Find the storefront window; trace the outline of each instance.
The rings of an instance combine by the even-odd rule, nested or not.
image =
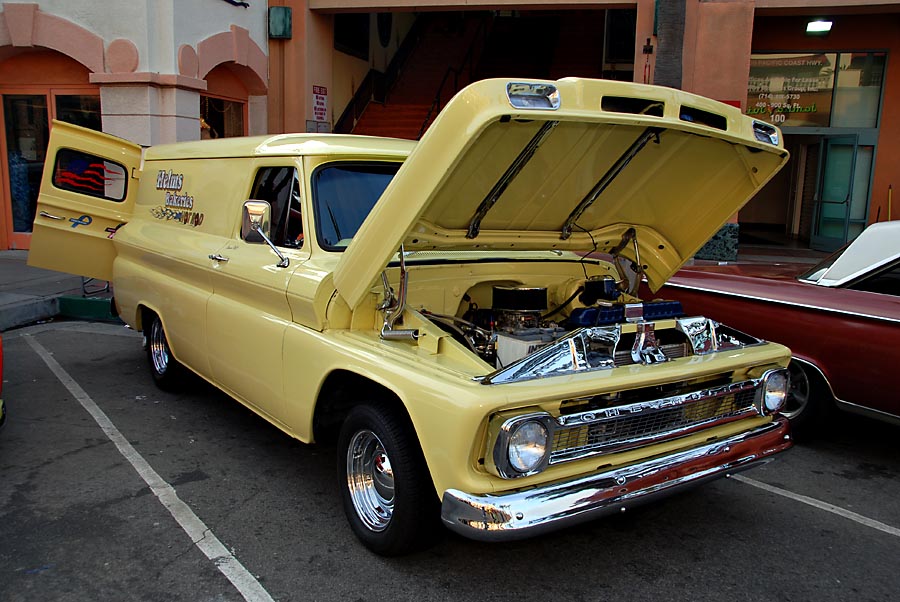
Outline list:
[[[885,55],[881,53],[842,53],[840,56],[832,119],[832,127],[872,128],[877,127],[878,110],[885,67]]]
[[[201,96],[201,138],[218,138],[243,136],[245,132],[244,125],[244,103],[210,96]]]
[[[56,106],[56,119],[62,121],[98,131],[102,131],[100,97],[93,95],[59,95],[55,96]]]
[[[3,105],[7,151],[7,160],[14,232],[31,232],[36,210],[36,199],[39,191],[47,142],[49,135],[49,124],[46,95],[3,95]]]
[[[51,90],[49,94],[3,94],[3,116],[5,128],[10,199],[12,213],[13,233],[30,233],[35,215],[49,134],[49,126],[52,118],[100,131],[101,127],[100,96],[96,95],[74,94],[57,94]],[[48,107],[48,98],[55,99]]]
[[[747,114],[781,127],[789,126],[800,127],[829,127],[837,55],[833,53],[803,54],[786,54],[752,55],[748,91]]]
[[[748,89],[747,114],[782,127],[813,127],[876,128],[886,61],[885,53],[848,53],[752,54]]]

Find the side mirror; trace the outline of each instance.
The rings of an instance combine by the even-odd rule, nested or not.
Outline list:
[[[244,202],[242,214],[241,237],[245,242],[264,244],[271,233],[271,206],[267,201],[248,200]]]
[[[241,237],[245,242],[267,244],[280,260],[275,266],[285,268],[289,266],[289,259],[282,254],[271,240],[271,206],[267,201],[246,200],[243,206],[241,232]]]

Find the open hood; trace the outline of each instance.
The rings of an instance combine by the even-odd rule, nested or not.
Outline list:
[[[336,289],[352,308],[357,306],[403,243],[406,250],[474,250],[501,254],[513,250],[569,250],[579,252],[615,253],[642,264],[650,287],[655,291],[782,167],[788,158],[777,128],[742,115],[738,109],[678,90],[618,82],[569,78],[554,82],[496,79],[477,82],[458,93],[446,106],[393,179],[343,255],[335,272]],[[622,240],[633,227],[638,246]]]

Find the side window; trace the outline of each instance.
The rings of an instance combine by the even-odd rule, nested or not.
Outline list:
[[[91,154],[71,149],[60,149],[56,155],[52,181],[54,186],[60,189],[78,193],[119,203],[125,199],[127,183],[127,171],[123,165]]]
[[[855,290],[877,293],[894,296],[900,296],[900,263],[891,268],[869,277],[848,287],[849,288]]]
[[[303,231],[299,180],[296,168],[292,167],[264,167],[258,171],[252,188],[250,198],[269,202],[272,209],[272,223],[271,238],[274,245],[292,248],[300,248],[303,243]]]

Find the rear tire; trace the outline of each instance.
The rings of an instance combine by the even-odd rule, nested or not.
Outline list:
[[[338,439],[338,476],[344,510],[353,531],[363,544],[377,554],[385,556],[403,555],[423,548],[432,543],[436,535],[439,509],[435,492],[415,435],[408,423],[380,404],[354,406],[342,425]]]
[[[153,380],[160,389],[168,391],[174,391],[180,389],[183,384],[185,371],[183,367],[173,356],[170,349],[162,322],[158,315],[154,313],[149,315],[149,323],[144,329],[147,345],[147,354]]]

